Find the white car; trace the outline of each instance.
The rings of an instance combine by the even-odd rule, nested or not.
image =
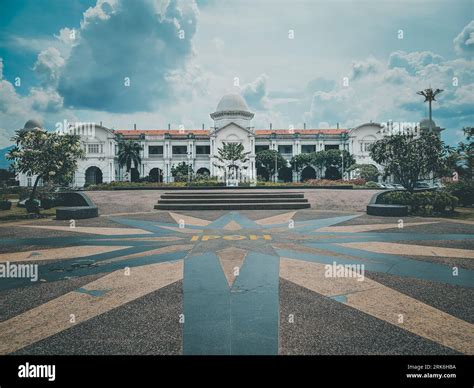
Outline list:
[[[423,182],[417,182],[414,187],[416,189],[428,189],[432,188],[429,183]]]

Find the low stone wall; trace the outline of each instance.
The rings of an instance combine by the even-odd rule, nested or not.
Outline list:
[[[393,191],[399,191],[397,190],[386,190],[388,191],[383,191],[375,194],[368,205],[366,211],[368,215],[380,216],[399,217],[408,215],[408,206],[404,205],[387,204],[383,204],[377,203],[380,196],[388,192]]]
[[[88,197],[88,196],[81,192],[61,192],[56,195],[61,206],[56,209],[56,219],[60,220],[81,219],[94,218],[99,216],[98,208]]]
[[[367,207],[367,214],[369,215],[380,216],[399,217],[408,215],[408,207],[405,205],[398,205],[376,204],[368,204]]]
[[[81,192],[60,192],[55,195],[58,200],[58,203],[62,206],[72,207],[73,206],[95,206],[93,202],[91,201],[87,195]]]

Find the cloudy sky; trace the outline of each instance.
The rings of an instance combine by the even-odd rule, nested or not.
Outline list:
[[[73,121],[100,122],[114,129],[132,129],[135,122],[140,129],[157,129],[182,125],[190,129],[212,126],[210,116],[222,95],[231,92],[241,93],[255,113],[255,128],[268,128],[270,122],[274,128],[302,127],[303,123],[312,128],[342,127],[349,128],[371,120],[379,122],[393,121],[414,122],[427,116],[427,106],[415,92],[430,86],[444,89],[434,106],[434,120],[445,129],[443,136],[451,145],[459,141],[462,126],[474,125],[474,10],[472,0],[392,0],[349,1],[343,0],[248,0],[198,0],[194,1],[156,0],[2,0],[0,18],[0,148],[9,145],[12,134],[30,118],[41,119],[47,128],[54,129],[58,122]]]

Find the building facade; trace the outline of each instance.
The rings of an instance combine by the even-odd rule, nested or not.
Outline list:
[[[80,136],[86,155],[84,159],[80,160],[74,178],[73,186],[81,187],[87,184],[109,183],[114,181],[133,180],[146,177],[155,182],[173,182],[172,167],[183,162],[191,166],[194,174],[213,176],[223,181],[229,178],[227,169],[218,167],[217,158],[218,150],[225,143],[241,143],[248,156],[247,166],[232,179],[243,182],[252,182],[257,180],[256,153],[266,149],[279,151],[287,162],[287,166],[278,166],[280,181],[297,181],[322,177],[325,173],[309,165],[298,173],[291,170],[289,163],[292,157],[302,153],[308,153],[331,149],[346,150],[352,154],[358,164],[372,164],[381,169],[370,158],[369,147],[372,143],[396,131],[390,124],[366,123],[351,129],[310,129],[304,128],[280,129],[256,129],[251,125],[254,116],[241,96],[236,94],[228,94],[221,99],[211,117],[214,121],[214,126],[209,129],[197,129],[137,130],[113,130],[101,125],[77,125],[71,130]],[[135,141],[141,145],[141,165],[132,170],[130,178],[118,162],[118,137]],[[31,185],[34,177],[19,175],[20,185],[25,186]],[[31,119],[25,126],[25,130],[40,125]],[[353,177],[345,173],[345,178]],[[416,126],[410,130],[418,131]]]

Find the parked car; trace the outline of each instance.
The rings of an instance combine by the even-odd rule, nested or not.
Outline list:
[[[385,183],[384,186],[385,184],[385,188],[390,189],[395,189],[394,185],[389,183]]]
[[[396,189],[401,190],[405,190],[404,186],[400,184],[392,184],[392,186]]]
[[[433,187],[429,184],[425,182],[417,182],[414,187],[416,189],[429,189]]]

